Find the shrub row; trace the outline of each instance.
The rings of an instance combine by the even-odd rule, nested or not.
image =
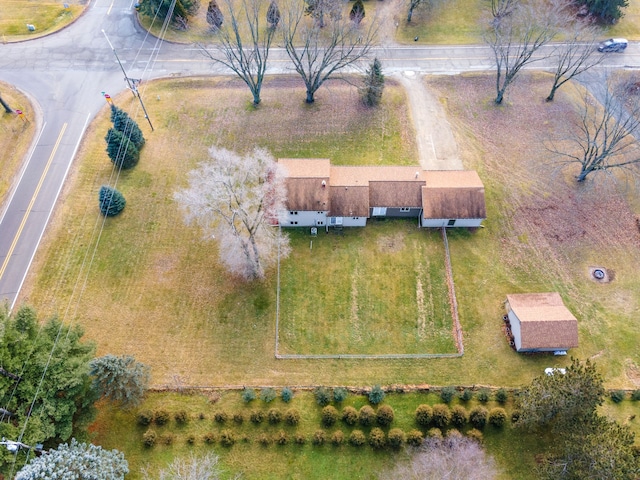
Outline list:
[[[153,423],[159,426],[165,425],[170,422],[171,414],[167,411],[163,409],[158,409],[154,411],[144,410],[138,412],[136,420],[138,425],[143,426],[147,426]],[[183,410],[174,413],[173,416],[174,420],[180,425],[186,424],[189,420],[189,416],[187,412]]]
[[[475,429],[483,429],[487,423],[493,426],[500,428],[505,424],[507,417],[506,411],[501,407],[492,408],[490,411],[481,406],[475,407],[468,412],[463,406],[458,405],[451,408],[445,404],[437,404],[433,406],[422,404],[416,408],[415,415],[415,420],[418,425],[425,428],[431,426],[438,428],[444,428],[450,425],[459,428],[463,428],[469,422]]]
[[[270,403],[277,398],[277,394],[276,390],[270,387],[265,388],[261,389],[259,395],[261,400],[266,403]],[[242,398],[245,403],[249,403],[253,401],[257,398],[256,391],[253,389],[245,387],[242,393]],[[292,400],[294,395],[292,389],[286,387],[281,390],[280,394],[280,398],[286,403],[288,403]]]

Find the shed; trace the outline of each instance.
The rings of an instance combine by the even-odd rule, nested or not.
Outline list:
[[[521,352],[537,352],[567,350],[578,346],[578,332],[577,319],[565,306],[560,295],[556,292],[536,293],[514,294],[507,295],[506,307],[516,351]]]

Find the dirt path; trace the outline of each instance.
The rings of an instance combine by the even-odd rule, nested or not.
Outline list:
[[[457,145],[443,108],[436,97],[427,88],[422,77],[411,71],[406,71],[396,76],[402,84],[406,90],[416,134],[420,165],[427,170],[460,170],[464,168],[459,157]]]

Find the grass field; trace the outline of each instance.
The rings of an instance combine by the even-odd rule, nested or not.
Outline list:
[[[4,42],[19,41],[43,36],[61,29],[76,19],[83,11],[86,6],[87,0],[44,1],[40,0],[3,0],[0,10],[0,39]],[[35,27],[35,31],[29,31],[26,25],[32,23]],[[64,4],[68,4],[68,8],[64,8]]]
[[[445,278],[443,241],[438,231],[419,230],[413,219],[371,223],[364,229],[345,229],[342,235],[320,233],[318,237],[309,237],[307,229],[290,230],[293,253],[281,266],[280,323],[280,354],[365,354],[369,355],[392,354],[452,354],[457,352],[453,335],[453,326]]]
[[[22,119],[14,113],[6,113],[4,108],[0,107],[0,165],[3,165],[0,169],[0,205],[4,205],[8,194],[20,170],[21,165],[35,134],[35,121],[33,107],[27,97],[12,86],[0,81],[0,94],[5,102],[14,110],[20,110],[24,113]]]

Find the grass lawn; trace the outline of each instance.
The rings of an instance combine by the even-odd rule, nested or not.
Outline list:
[[[368,354],[456,354],[451,314],[445,277],[443,241],[438,231],[419,230],[413,220],[372,222],[364,229],[345,229],[342,235],[319,233],[318,237],[310,237],[307,229],[289,230],[294,253],[281,265],[280,322],[279,337],[281,354]]]
[[[35,134],[35,120],[32,106],[28,98],[12,86],[0,81],[0,94],[5,102],[14,110],[22,110],[26,121],[14,113],[6,113],[4,108],[0,106],[0,166],[0,206],[4,205],[9,191],[18,174],[23,161]]]
[[[19,41],[43,36],[61,29],[76,19],[83,11],[87,4],[87,0],[71,0],[59,1],[37,0],[3,0],[0,10],[0,37],[3,42]],[[37,28],[32,32],[27,29],[26,24],[32,24]],[[64,4],[68,4],[68,8],[64,8]]]

